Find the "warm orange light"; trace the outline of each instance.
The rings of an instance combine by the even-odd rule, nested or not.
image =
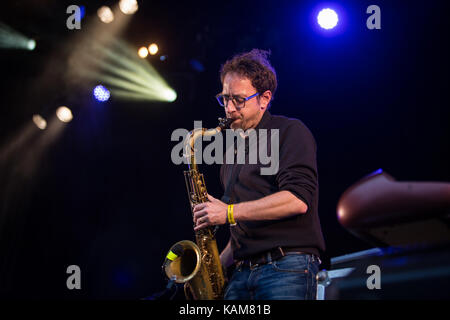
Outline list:
[[[71,110],[65,106],[62,106],[57,109],[56,114],[59,120],[66,123],[71,121],[73,118],[73,116]]]
[[[148,56],[148,52],[149,53],[147,48],[145,47],[141,47],[138,51],[138,53],[139,57],[144,58],[146,58]]]
[[[137,0],[120,0],[119,5],[120,10],[125,14],[134,14],[138,9],[138,5]]]
[[[159,50],[157,44],[153,43],[150,45],[148,50],[151,55],[155,55],[158,51]]]
[[[41,116],[37,114],[35,114],[32,119],[35,124],[39,129],[43,130],[47,127],[47,123],[45,119]]]
[[[105,23],[109,23],[113,21],[114,19],[114,15],[111,9],[107,6],[103,6],[98,9],[97,14],[100,20]]]

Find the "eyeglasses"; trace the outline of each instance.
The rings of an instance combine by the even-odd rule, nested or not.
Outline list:
[[[217,93],[216,98],[220,106],[225,107],[228,103],[231,99],[232,100],[235,107],[238,111],[243,108],[245,107],[245,102],[259,95],[258,91],[257,93],[245,98],[243,97],[231,95],[222,94],[218,94]]]

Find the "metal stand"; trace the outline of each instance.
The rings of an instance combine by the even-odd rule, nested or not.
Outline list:
[[[347,276],[353,272],[355,268],[351,267],[345,267],[332,270],[323,270],[318,273],[316,277],[317,281],[317,287],[316,300],[326,300],[326,288],[331,285],[331,284],[334,279],[343,278]],[[371,249],[339,256],[331,259],[331,267],[347,263],[369,257],[381,255],[384,254],[382,250],[378,248]]]

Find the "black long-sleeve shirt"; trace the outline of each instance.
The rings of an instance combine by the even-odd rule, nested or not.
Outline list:
[[[279,116],[271,115],[267,110],[255,129],[257,134],[262,129],[267,129],[267,150],[271,151],[271,140],[270,129],[279,129],[279,168],[276,173],[269,175],[261,175],[260,169],[270,165],[262,165],[258,159],[257,164],[248,164],[248,148],[246,152],[246,164],[242,166],[237,180],[230,193],[231,203],[235,203],[256,200],[277,192],[285,190],[290,192],[304,202],[308,207],[307,212],[278,220],[265,220],[243,221],[238,222],[236,226],[230,226],[231,243],[234,259],[239,260],[279,247],[296,247],[301,251],[318,255],[326,249],[321,229],[318,213],[318,178],[316,158],[316,142],[311,132],[300,120]],[[220,175],[222,185],[225,190],[231,176],[233,168],[240,164],[229,164],[225,163],[221,166]],[[254,212],[256,218],[259,212]]]

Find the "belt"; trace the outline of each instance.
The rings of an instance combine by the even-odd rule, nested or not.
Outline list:
[[[250,258],[238,261],[237,260],[236,267],[245,266],[254,267],[259,265],[266,264],[279,259],[289,254],[295,253],[304,254],[309,254],[301,251],[302,250],[298,248],[286,248],[278,247],[271,250],[250,257]]]

